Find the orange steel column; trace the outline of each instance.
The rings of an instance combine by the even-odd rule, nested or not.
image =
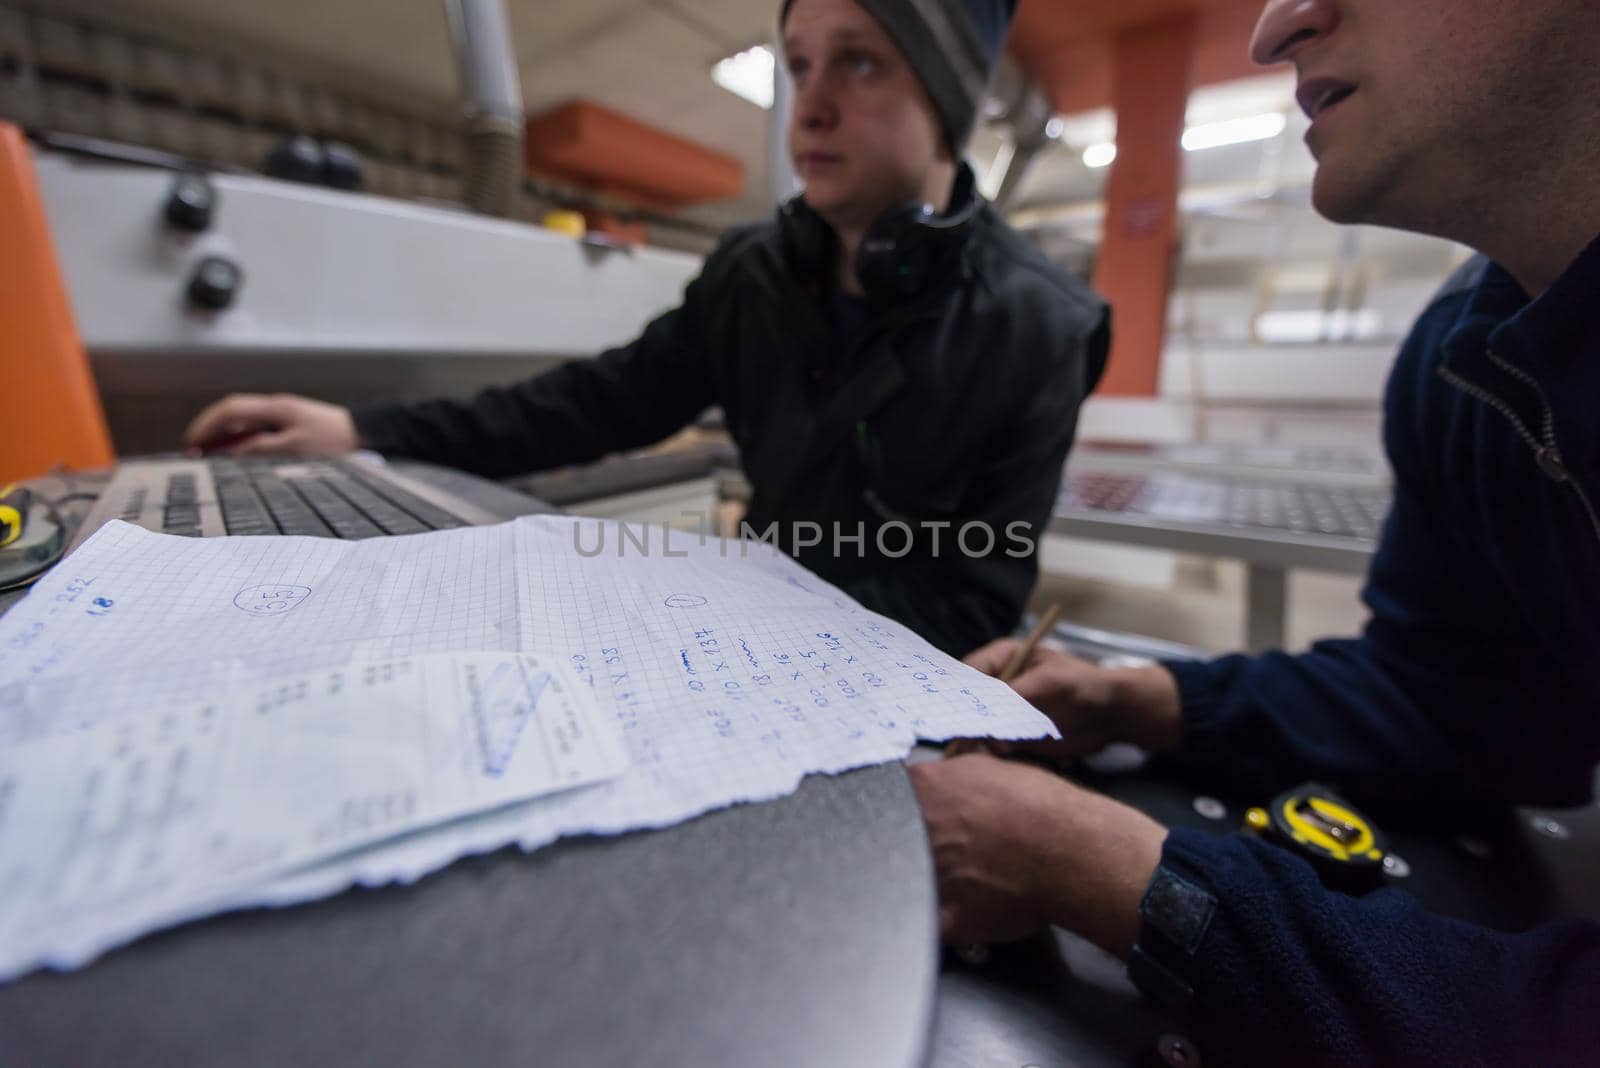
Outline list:
[[[1147,396],[1156,394],[1175,255],[1178,195],[1181,178],[1181,143],[1196,40],[1194,17],[1191,13],[1118,33],[1114,45],[1114,106],[1117,122],[1117,151],[1107,186],[1105,223],[1094,280],[1095,287],[1113,308],[1113,346],[1105,377],[1098,391],[1102,395]]]
[[[115,457],[98,395],[75,325],[53,249],[27,143],[15,126],[0,122],[0,403],[5,425],[0,438],[0,484],[46,473],[54,467],[82,468],[108,465]]]

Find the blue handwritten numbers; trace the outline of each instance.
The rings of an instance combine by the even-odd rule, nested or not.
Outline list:
[[[250,616],[274,616],[286,613],[305,601],[313,591],[308,587],[284,584],[253,586],[240,591],[233,600],[235,606]]]
[[[89,578],[74,577],[54,598],[55,602],[62,604],[77,604],[79,599],[96,580]],[[89,616],[104,617],[110,614],[116,602],[108,596],[95,596],[83,606]]]

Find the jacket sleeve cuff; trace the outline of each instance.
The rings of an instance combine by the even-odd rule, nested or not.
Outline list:
[[[1166,661],[1161,664],[1173,677],[1177,684],[1181,710],[1181,756],[1187,754],[1199,755],[1209,751],[1214,738],[1225,730],[1228,695],[1234,680],[1251,658],[1240,655],[1229,655],[1210,661]]]
[[[386,404],[375,404],[352,407],[351,413],[361,447],[383,454],[396,453],[399,440],[395,432],[395,406]]]

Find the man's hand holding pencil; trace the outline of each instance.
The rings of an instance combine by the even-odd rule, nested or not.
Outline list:
[[[1176,748],[1181,726],[1177,686],[1171,674],[1161,667],[1105,668],[1068,653],[1045,648],[1040,644],[1059,615],[1059,605],[1054,605],[1042,615],[1025,642],[1010,638],[996,640],[966,656],[965,663],[1010,684],[1016,692],[1050,718],[1062,735],[1060,740],[1029,742],[1002,742],[991,740],[956,740],[945,749],[948,758],[971,752],[989,752],[999,756],[1022,755],[1051,762],[1094,753],[1115,742],[1127,742],[1156,753]]]

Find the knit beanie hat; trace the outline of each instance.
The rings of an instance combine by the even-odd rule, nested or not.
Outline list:
[[[882,25],[926,89],[938,115],[945,138],[954,155],[959,157],[975,125],[978,109],[1000,55],[1017,0],[855,0]],[[780,28],[786,21],[793,0],[783,0],[780,16]]]

